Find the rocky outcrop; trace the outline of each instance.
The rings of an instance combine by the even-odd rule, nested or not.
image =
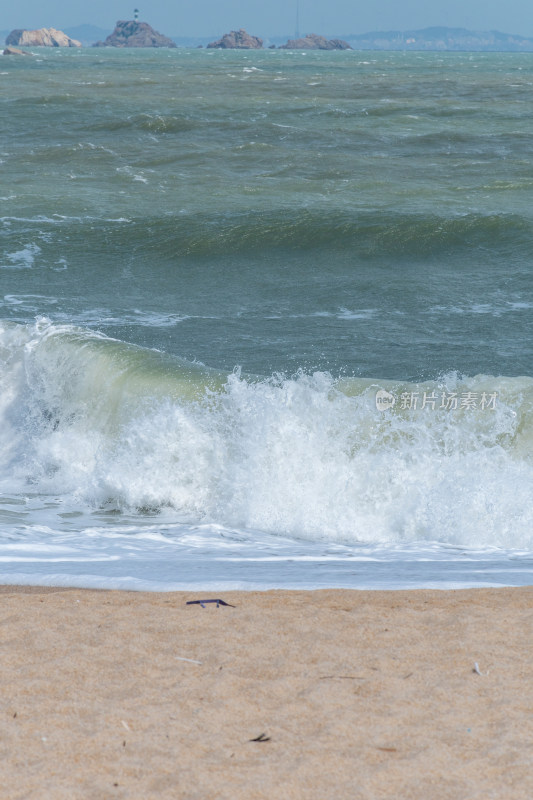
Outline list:
[[[332,45],[334,45],[334,49],[339,50],[346,50],[353,49],[349,43],[344,40],[338,39],[334,38],[336,39],[333,39],[329,40]]]
[[[230,33],[226,34],[220,39],[207,45],[208,48],[229,49],[261,49],[263,46],[263,40],[260,38],[249,34],[242,28],[237,31],[231,31]]]
[[[127,21],[117,21],[115,28],[112,34],[103,41],[96,42],[93,46],[98,47],[135,47],[139,48],[154,47],[162,47],[175,48],[177,44],[169,38],[157,32],[147,23],[134,20]]]
[[[3,51],[3,55],[31,55],[31,54],[27,52],[14,47],[6,47]]]
[[[352,49],[350,45],[345,41],[338,39],[329,40],[325,37],[314,34],[310,34],[302,38],[290,40],[278,49],[295,49],[318,50],[345,50]]]
[[[39,47],[43,46],[50,47],[82,47],[80,42],[71,38],[61,31],[54,28],[43,28],[38,30],[14,29],[7,37],[5,42],[7,46],[28,46]]]

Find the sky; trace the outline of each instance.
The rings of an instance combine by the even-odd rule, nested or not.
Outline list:
[[[230,0],[153,0],[146,4],[138,0],[139,19],[148,22],[157,30],[169,36],[219,36],[230,30],[242,27],[252,34],[261,36],[294,35],[296,24],[296,6],[299,2],[300,32],[328,35],[348,35],[373,31],[417,29],[432,26],[464,27],[475,30],[496,30],[533,37],[533,3],[529,0],[424,0],[372,0],[365,2],[354,0]],[[117,19],[132,19],[135,5],[123,0],[17,0],[0,0],[0,29],[54,27],[62,29],[86,23],[112,30]]]

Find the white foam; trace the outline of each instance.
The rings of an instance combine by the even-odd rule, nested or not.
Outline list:
[[[42,307],[44,305],[55,305],[59,301],[54,297],[48,297],[43,295],[29,294],[23,295],[4,295],[4,304],[11,305],[23,306],[30,309]]]
[[[100,508],[122,510],[173,508],[181,520],[193,524],[204,521],[314,541],[350,544],[361,542],[383,543],[431,541],[473,547],[533,548],[533,465],[530,458],[533,379],[474,378],[466,382],[451,374],[442,383],[416,387],[384,386],[399,398],[393,409],[378,412],[375,400],[379,384],[361,380],[337,381],[323,373],[249,381],[234,372],[214,392],[199,366],[191,375],[166,363],[160,368],[157,354],[127,347],[103,336],[41,321],[33,329],[5,326],[0,342],[3,359],[0,415],[5,451],[12,456],[5,461],[0,476],[22,486],[29,483],[39,492]],[[498,393],[497,406],[477,410],[421,407],[423,392]],[[400,394],[417,391],[420,407],[401,410]]]
[[[142,170],[138,172],[134,171],[133,167],[129,166],[120,167],[116,168],[116,172],[122,175],[125,175],[131,178],[132,180],[146,184],[148,184],[148,179],[144,177],[144,173],[148,170]]]
[[[11,253],[7,253],[5,257],[9,263],[5,263],[0,264],[0,268],[23,269],[31,269],[34,264],[36,256],[41,252],[41,248],[35,244],[32,243],[27,245],[21,250]]]
[[[333,587],[365,589],[392,589],[421,588],[455,589],[486,586],[521,585],[533,583],[533,559],[525,554],[505,552],[494,549],[475,551],[436,545],[374,546],[343,547],[296,541],[255,531],[246,532],[215,525],[189,526],[168,524],[168,512],[158,524],[121,525],[117,517],[106,526],[84,528],[82,519],[78,532],[25,525],[23,542],[6,541],[0,527],[0,546],[3,556],[0,566],[0,583],[158,591],[178,591],[265,590],[275,588],[311,589]]]

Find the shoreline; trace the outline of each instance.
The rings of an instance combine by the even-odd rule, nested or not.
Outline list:
[[[3,690],[0,701],[0,778],[4,798],[219,798],[409,798],[415,800],[501,797],[524,800],[532,796],[533,689],[530,674],[530,653],[533,628],[533,587],[451,590],[339,590],[247,592],[145,592],[0,585]],[[186,601],[220,597],[235,607],[186,605]]]
[[[0,584],[0,594],[26,594],[71,592],[90,593],[108,593],[114,595],[159,595],[163,597],[169,595],[180,597],[201,595],[217,597],[236,596],[285,594],[290,595],[332,592],[339,593],[375,595],[400,594],[406,595],[423,594],[446,595],[451,594],[487,592],[520,591],[531,592],[533,598],[533,584],[513,585],[490,585],[484,584],[468,586],[448,586],[438,587],[386,588],[381,587],[375,589],[352,587],[279,588],[221,589],[200,588],[188,589],[148,589],[68,586],[62,585],[16,584]]]

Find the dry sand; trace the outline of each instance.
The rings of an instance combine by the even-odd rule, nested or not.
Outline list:
[[[186,600],[217,595],[182,593],[141,593],[1,587],[0,797],[45,799],[174,798],[191,800],[316,798],[450,800],[533,798],[533,589],[385,592],[332,590],[309,592],[224,593],[222,597],[237,607],[186,605]]]

